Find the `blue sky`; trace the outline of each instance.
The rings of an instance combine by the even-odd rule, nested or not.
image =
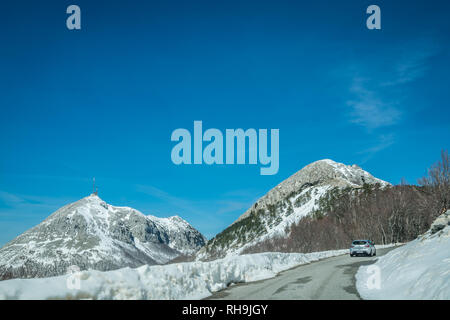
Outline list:
[[[19,1],[2,4],[0,12],[0,151],[0,246],[39,222],[66,203],[78,200],[91,192],[92,177],[96,176],[101,198],[114,205],[131,206],[145,213],[160,216],[181,215],[209,238],[225,228],[268,190],[309,163],[324,158],[360,166],[377,177],[397,184],[403,176],[412,184],[438,159],[441,149],[450,149],[449,75],[450,3],[446,1],[121,1]],[[278,128],[280,132],[280,170],[275,176],[260,176],[259,165],[177,166],[171,162],[171,132],[178,127],[192,130],[194,120],[202,120],[204,128]],[[71,4],[80,5],[82,13],[82,30],[70,31],[65,27],[66,8]],[[372,3],[381,7],[382,30],[367,30],[365,9]]]

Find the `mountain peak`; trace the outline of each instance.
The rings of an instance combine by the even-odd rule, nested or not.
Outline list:
[[[387,186],[389,183],[374,177],[369,173],[360,168],[358,165],[347,165],[328,159],[325,159],[316,161],[306,166],[286,180],[281,183],[287,185],[294,183],[294,185],[309,183],[310,184],[327,184],[340,187],[350,186],[355,187],[360,187],[367,183],[368,184],[374,184],[378,183],[382,186]]]
[[[320,159],[322,160],[318,160],[310,164],[311,165],[317,163],[326,163],[332,165],[338,164],[339,163],[331,159]]]
[[[376,178],[356,165],[347,165],[328,159],[322,159],[307,165],[273,188],[256,202],[229,227],[219,234],[197,253],[198,259],[208,258],[213,255],[219,256],[241,252],[247,246],[252,245],[260,241],[274,237],[285,237],[291,225],[320,209],[322,204],[336,188],[341,189],[351,189],[360,188],[367,184],[373,185],[378,184],[382,187],[387,187],[389,183]]]
[[[384,187],[390,185],[388,182],[376,178],[356,165],[347,165],[328,159],[322,159],[309,164],[282,182],[272,189],[264,196],[257,201],[257,208],[265,208],[295,192],[307,186],[342,187],[361,187],[365,184],[379,184]],[[252,207],[237,220],[239,220],[249,214],[253,207]]]
[[[63,207],[54,212],[41,223],[12,240],[0,249],[0,280],[9,278],[37,276],[38,277],[65,274],[67,266],[76,265],[82,269],[110,270],[125,267],[137,267],[144,264],[160,264],[168,262],[181,254],[187,255],[192,254],[205,244],[206,238],[189,224],[180,218],[161,218],[145,215],[131,207],[117,207],[108,204],[94,193],[77,201]]]

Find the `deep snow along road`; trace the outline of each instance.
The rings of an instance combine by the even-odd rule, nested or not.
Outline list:
[[[382,249],[377,249],[377,256],[373,257],[350,257],[349,254],[330,258],[304,265],[282,272],[277,276],[270,279],[254,282],[234,285],[212,295],[207,299],[254,300],[272,300],[281,299],[286,300],[309,299],[315,300],[320,299],[340,300],[344,299],[349,300],[360,299],[355,286],[355,274],[360,266],[374,263],[378,256],[383,255],[396,247]]]

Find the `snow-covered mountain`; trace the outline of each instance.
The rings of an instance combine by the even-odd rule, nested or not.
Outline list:
[[[272,189],[255,203],[230,226],[207,243],[196,255],[197,260],[207,260],[240,253],[245,249],[269,238],[278,237],[286,237],[289,233],[289,227],[307,215],[317,214],[327,206],[328,200],[334,196],[336,191],[349,190],[362,187],[366,184],[377,184],[381,187],[391,185],[387,182],[376,178],[356,165],[347,165],[326,159],[317,161],[308,165]]]
[[[126,267],[136,267],[146,264],[150,265],[166,263],[182,254],[191,255],[204,245],[206,241],[205,237],[180,217],[160,218],[152,216],[147,216],[132,208],[126,207],[116,207],[108,204],[93,194],[78,201],[65,206],[55,212],[40,224],[20,235],[0,249],[0,279],[40,277],[54,276],[66,273],[69,266],[75,265],[82,270],[93,269],[105,271]]]

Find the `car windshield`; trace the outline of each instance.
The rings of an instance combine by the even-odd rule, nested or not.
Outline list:
[[[353,241],[353,245],[365,245],[366,243],[366,241],[360,240],[355,240],[357,241]]]

